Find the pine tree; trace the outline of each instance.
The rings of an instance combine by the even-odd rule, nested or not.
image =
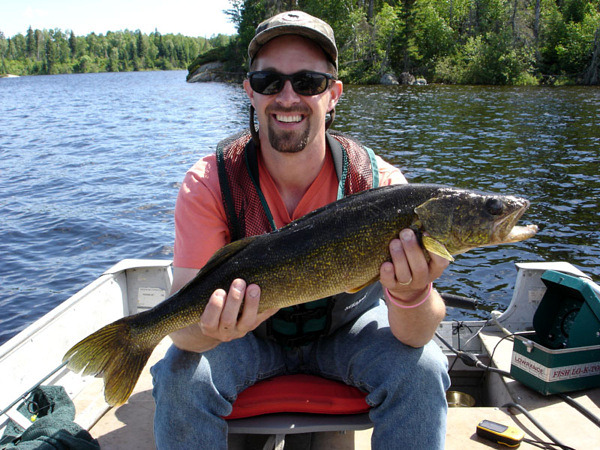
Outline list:
[[[27,44],[26,52],[27,50],[27,55],[29,58],[33,58],[36,53],[36,45],[34,32],[30,26],[27,31],[26,40],[26,46]]]

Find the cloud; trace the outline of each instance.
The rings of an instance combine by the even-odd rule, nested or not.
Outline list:
[[[23,14],[24,18],[28,20],[32,20],[41,19],[47,18],[50,15],[48,10],[38,8],[34,8],[30,6],[27,6]]]

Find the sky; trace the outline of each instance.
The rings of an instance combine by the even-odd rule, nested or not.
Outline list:
[[[76,36],[84,36],[92,32],[103,35],[108,31],[130,30],[134,31],[139,29],[147,35],[157,29],[161,34],[180,33],[187,36],[208,38],[218,34],[236,34],[236,29],[222,10],[231,8],[229,0],[0,0],[0,29],[7,38],[19,33],[25,35],[30,25],[34,29],[51,29],[72,30]]]

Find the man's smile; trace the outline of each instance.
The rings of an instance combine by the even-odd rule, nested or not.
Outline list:
[[[295,115],[290,115],[274,114],[275,119],[280,122],[289,123],[298,123],[302,121],[303,120],[303,116],[299,114]]]

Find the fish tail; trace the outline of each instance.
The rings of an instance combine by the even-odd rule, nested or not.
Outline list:
[[[139,333],[135,324],[135,317],[125,317],[102,328],[74,345],[64,356],[62,361],[68,361],[67,366],[75,372],[83,371],[83,375],[94,375],[103,377],[105,388],[104,393],[107,403],[113,406],[124,404],[131,394],[148,359],[159,341],[152,339],[144,339],[144,334]]]

